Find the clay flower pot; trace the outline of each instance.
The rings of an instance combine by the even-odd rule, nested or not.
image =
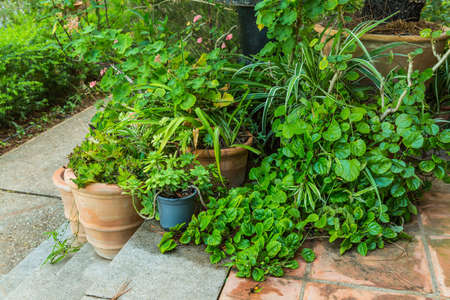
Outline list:
[[[240,147],[230,148],[221,149],[221,156],[220,167],[222,176],[226,178],[230,183],[234,187],[240,186],[245,182],[247,168],[248,150]],[[197,149],[192,151],[197,157],[197,160],[204,166],[216,163],[215,157],[213,149]],[[245,144],[246,145],[251,146],[253,142],[253,136],[249,133],[249,137]]]
[[[388,54],[392,51],[394,53],[403,55],[404,56],[395,55],[392,60],[389,56],[378,58],[374,64],[377,70],[384,76],[388,74],[394,67],[400,67],[404,69],[408,69],[408,63],[407,54],[419,48],[423,48],[423,53],[415,57],[414,60],[413,69],[423,71],[437,63],[437,59],[433,54],[430,39],[422,37],[418,35],[397,35],[375,34],[368,33],[359,38],[369,52],[378,48],[394,42],[402,42],[403,44],[386,50],[383,54]],[[436,41],[435,47],[437,52],[442,54],[445,48],[446,42],[449,37],[446,33],[450,28],[444,27],[444,32]],[[329,28],[323,36],[321,41],[325,41],[330,35],[332,36],[336,34],[336,30]],[[326,29],[322,25],[316,24],[314,28],[316,32],[321,33]],[[324,49],[325,53],[329,53],[333,41],[329,41]],[[363,51],[358,47],[354,54],[357,57],[362,55]]]
[[[74,199],[71,189],[65,182],[64,179],[65,168],[61,167],[54,172],[52,179],[54,184],[60,193],[62,200],[64,208],[64,213],[65,217],[69,220],[72,233],[77,236],[77,241],[80,243],[85,243],[87,240],[85,231],[83,225],[79,221],[79,214]]]
[[[98,255],[107,259],[113,259],[115,256],[143,222],[133,207],[131,197],[122,193],[122,189],[118,186],[114,184],[92,183],[83,188],[79,188],[71,179],[77,178],[71,169],[67,169],[65,178],[66,182],[70,187],[74,196],[79,211],[80,221],[86,231],[88,241],[95,249]]]

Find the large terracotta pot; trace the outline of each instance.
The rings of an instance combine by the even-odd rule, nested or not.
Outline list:
[[[72,169],[67,169],[65,179],[67,184],[71,187],[79,212],[81,224],[85,227],[88,242],[94,247],[98,255],[111,260],[115,256],[143,222],[135,210],[133,206],[131,197],[122,193],[121,187],[111,184],[96,183],[90,184],[83,188],[79,188],[72,180],[75,176]]]
[[[240,147],[230,148],[221,149],[221,159],[220,164],[221,172],[222,176],[226,178],[233,187],[241,186],[244,182],[246,177],[248,154],[248,150]],[[213,149],[197,149],[192,151],[197,157],[197,159],[201,164],[205,166],[216,163],[214,151]],[[245,145],[251,146],[253,142],[253,137],[254,136],[250,135]]]
[[[380,58],[375,62],[375,66],[382,75],[386,75],[395,67],[400,67],[404,69],[408,69],[408,63],[407,54],[419,48],[423,48],[423,54],[416,56],[414,59],[413,69],[422,71],[433,66],[437,61],[436,57],[433,54],[430,39],[415,35],[397,35],[375,34],[365,34],[360,39],[369,52],[385,45],[396,42],[401,42],[406,43],[387,50],[382,54],[388,54],[391,52],[406,55],[404,56],[394,55],[392,62],[390,57],[388,56]],[[436,41],[436,51],[441,54],[443,53],[447,40],[450,37],[444,32]],[[336,30],[329,28],[323,36],[321,40],[325,41],[330,35],[332,36],[336,34]],[[316,24],[314,28],[316,32],[321,33],[326,29],[322,25]],[[324,49],[325,53],[329,53],[333,41],[327,43]],[[357,57],[362,55],[363,51],[358,47],[354,54]],[[445,27],[445,31],[450,30],[449,28]]]
[[[83,225],[79,221],[79,214],[74,199],[71,189],[65,182],[64,179],[65,168],[61,167],[54,172],[52,179],[54,184],[60,193],[62,200],[64,209],[64,213],[65,217],[69,220],[72,233],[76,236],[79,243],[85,243],[87,240],[85,231]]]

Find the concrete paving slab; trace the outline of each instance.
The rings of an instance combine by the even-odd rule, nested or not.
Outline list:
[[[85,300],[95,299],[101,297],[112,298],[124,283],[129,282],[129,291],[120,297],[120,300],[147,300],[151,299],[166,300],[180,299],[187,300],[205,300],[218,298],[228,272],[226,268],[210,264],[208,254],[204,252],[203,248],[195,246],[181,246],[171,253],[161,254],[157,246],[162,236],[154,226],[150,227],[150,222],[145,222],[138,230],[114,259],[103,276],[87,290]]]
[[[42,197],[13,193],[0,192],[0,274],[7,274],[11,269],[30,253],[32,249],[40,245],[48,237],[43,233],[57,229],[65,221],[61,199]]]
[[[48,195],[59,196],[57,191],[54,187],[51,178],[54,171],[59,167],[67,163],[67,156],[71,153],[72,149],[82,141],[88,131],[88,124],[95,112],[95,108],[91,107],[79,113],[67,120],[59,124],[29,141],[5,154],[0,157],[0,188],[4,189]]]
[[[40,268],[42,264],[51,251],[54,244],[53,239],[47,239],[34,249],[8,273],[0,276],[0,299],[5,299],[7,295],[17,287],[22,281],[27,280],[36,270]],[[62,239],[68,238],[72,235],[68,224],[63,224],[57,229]],[[64,265],[71,256],[68,257],[52,268],[56,270]]]
[[[105,271],[110,262],[98,256],[90,244],[85,244],[63,267],[55,271],[58,264],[51,266],[46,265],[35,271],[31,278],[24,281],[13,291],[9,294],[6,300],[34,300],[38,299],[53,300],[78,300],[82,298],[86,289],[95,281],[104,276]]]

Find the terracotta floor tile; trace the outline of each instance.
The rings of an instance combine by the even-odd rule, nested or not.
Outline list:
[[[416,238],[410,242],[404,240],[399,241],[395,244],[386,244],[385,249],[379,249],[369,253],[366,257],[359,255],[355,250],[347,252],[342,256],[339,255],[339,250],[338,245],[331,245],[327,242],[323,242],[317,243],[314,249],[317,259],[312,263],[310,275],[311,278],[333,281],[401,290],[409,290],[427,293],[433,293],[430,273],[423,245],[420,239]]]
[[[429,243],[434,271],[436,272],[436,279],[437,279],[441,295],[443,296],[450,297],[450,237],[443,237],[433,236],[429,238]]]
[[[419,202],[419,209],[421,212],[424,229],[427,234],[438,235],[450,235],[450,193],[430,192],[425,194],[423,198]]]
[[[275,300],[279,299],[288,300],[297,300],[300,294],[302,283],[303,281],[289,278],[283,278],[269,277],[263,282],[256,282],[250,279],[239,278],[235,276],[235,272],[231,271],[219,299],[222,300]],[[259,288],[259,292],[255,292],[255,288]]]
[[[352,289],[352,288],[335,285],[312,282],[306,284],[303,300],[420,300],[431,299],[423,297],[412,295],[405,295],[390,293],[379,291],[370,291],[358,289]]]

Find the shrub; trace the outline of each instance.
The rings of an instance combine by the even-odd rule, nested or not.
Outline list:
[[[65,98],[84,77],[85,67],[68,58],[55,42],[46,35],[48,29],[45,23],[36,23],[31,16],[24,16],[19,24],[12,24],[0,29],[0,55],[2,59],[0,63],[0,126],[7,127],[16,121],[25,119],[32,113],[65,102]]]

